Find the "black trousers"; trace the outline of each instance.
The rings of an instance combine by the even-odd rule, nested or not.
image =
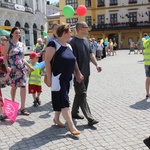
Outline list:
[[[84,115],[89,122],[93,120],[93,118],[88,104],[87,99],[87,90],[89,81],[89,77],[86,78],[80,83],[77,82],[75,78],[74,81],[74,83],[75,95],[73,104],[72,109],[72,115],[74,116],[78,114],[79,113],[79,109],[80,107]]]

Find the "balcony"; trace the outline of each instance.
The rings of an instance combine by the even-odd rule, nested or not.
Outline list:
[[[150,21],[146,21],[142,22],[126,22],[116,23],[102,24],[93,24],[91,30],[92,31],[96,31],[111,30],[121,30],[134,29],[149,28],[150,28]]]
[[[33,13],[33,9],[32,8],[23,6],[24,5],[19,5],[14,3],[6,2],[0,2],[0,7],[1,7],[5,8],[19,11],[23,11],[31,13]]]

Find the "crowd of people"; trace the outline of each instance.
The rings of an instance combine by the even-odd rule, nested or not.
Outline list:
[[[74,124],[73,119],[82,119],[86,118],[89,126],[92,126],[98,123],[99,121],[95,119],[92,115],[87,99],[87,91],[89,82],[90,72],[90,62],[92,62],[98,72],[102,72],[102,68],[98,65],[97,60],[101,60],[107,56],[116,55],[116,51],[117,45],[116,41],[107,38],[96,41],[95,38],[89,39],[86,38],[88,34],[88,26],[86,22],[82,21],[76,24],[76,35],[71,37],[70,25],[66,23],[60,25],[54,24],[52,28],[53,34],[52,38],[48,41],[45,36],[43,41],[41,38],[39,38],[35,47],[34,52],[31,52],[29,56],[30,62],[29,62],[24,58],[25,46],[22,42],[19,41],[21,35],[19,27],[15,27],[11,30],[10,39],[9,41],[5,36],[1,38],[2,48],[4,49],[0,54],[0,120],[4,120],[8,117],[3,114],[3,101],[1,89],[9,85],[12,87],[10,93],[12,101],[15,101],[16,92],[17,88],[20,88],[20,93],[21,105],[19,110],[20,114],[25,115],[31,114],[26,110],[26,92],[27,78],[26,74],[30,75],[29,76],[28,85],[28,93],[32,94],[33,100],[33,106],[38,107],[41,103],[40,99],[40,95],[42,91],[42,86],[41,73],[44,68],[45,71],[47,86],[51,88],[51,92],[52,106],[55,113],[53,121],[55,125],[64,129],[65,125],[60,119],[61,113],[67,123],[71,134],[76,135],[80,134],[80,131],[76,128]],[[146,98],[150,96],[149,94],[150,80],[150,58],[148,34],[145,34],[141,42],[139,38],[136,44],[137,48],[137,52],[142,53],[144,48],[144,58],[146,77]],[[75,94],[72,109],[70,109],[69,94],[69,90],[74,83]],[[134,50],[135,45],[131,38],[129,42],[130,46],[130,50],[129,53]],[[79,109],[80,107],[84,117],[79,113]],[[147,40],[147,42],[143,41]]]
[[[91,38],[93,39],[89,39],[90,44],[92,51],[96,57],[98,61],[99,60],[100,60],[106,57],[107,56],[112,56],[117,55],[116,51],[117,47],[117,42],[112,40],[113,39],[109,39],[108,41],[108,38],[97,40],[94,39],[96,38]]]
[[[4,64],[2,69],[2,65],[0,65],[0,69],[2,76],[0,76],[0,88],[5,87],[7,84],[3,81],[8,80],[11,89],[10,93],[12,101],[15,101],[16,92],[17,88],[20,88],[20,95],[21,105],[19,110],[20,114],[25,115],[31,114],[27,111],[25,103],[26,101],[26,96],[27,74],[29,75],[28,84],[28,93],[32,94],[33,100],[33,106],[38,107],[41,103],[40,99],[40,95],[42,91],[41,74],[41,70],[45,68],[47,78],[46,78],[48,87],[51,87],[51,92],[52,106],[55,113],[53,121],[56,126],[61,127],[65,127],[65,123],[60,120],[61,113],[67,123],[71,134],[76,135],[80,134],[80,132],[75,126],[72,119],[83,119],[84,117],[79,114],[79,106],[82,111],[88,122],[88,125],[91,126],[99,122],[92,116],[86,97],[87,89],[89,81],[90,71],[90,61],[94,64],[98,72],[101,72],[101,68],[98,64],[94,53],[91,49],[88,39],[86,37],[88,33],[88,25],[84,22],[80,22],[76,24],[77,35],[71,38],[70,29],[70,25],[66,23],[59,25],[53,25],[53,36],[49,41],[38,38],[34,51],[30,53],[29,57],[30,61],[28,61],[24,58],[25,46],[22,42],[19,41],[21,35],[19,27],[15,27],[11,30],[10,39],[9,41],[5,36],[6,40],[2,39],[5,43],[3,45],[4,50],[4,54],[1,54],[0,64]],[[75,95],[72,111],[70,108],[69,95],[69,90],[73,83],[74,81]],[[4,120],[8,117],[3,113],[3,100],[1,90],[0,93],[0,120]],[[79,52],[81,46],[84,48]]]

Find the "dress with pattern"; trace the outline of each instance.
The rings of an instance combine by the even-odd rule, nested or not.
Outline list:
[[[8,64],[11,68],[10,79],[10,85],[13,87],[25,87],[26,85],[26,69],[27,71],[25,64],[23,60],[24,46],[24,44],[20,42],[14,45],[11,41],[9,42],[10,46],[8,52]]]

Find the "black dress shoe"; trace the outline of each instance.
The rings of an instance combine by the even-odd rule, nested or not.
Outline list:
[[[8,118],[6,117],[8,116],[3,115],[0,115],[0,120],[3,121]]]
[[[150,137],[147,138],[143,140],[143,141],[148,148],[150,149]]]
[[[88,122],[89,127],[90,126],[94,126],[92,125],[99,123],[98,121],[93,119],[93,120]]]
[[[75,119],[83,119],[85,118],[81,115],[77,114],[78,115],[72,115],[72,118]]]

